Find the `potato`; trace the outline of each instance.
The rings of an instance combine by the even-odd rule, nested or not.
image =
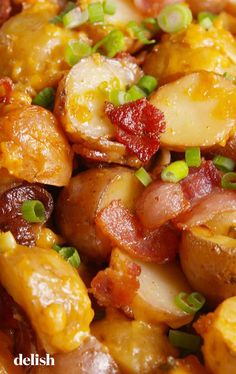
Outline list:
[[[208,149],[217,144],[227,141],[236,123],[236,87],[232,82],[218,75],[206,72],[200,72],[188,75],[174,82],[163,86],[152,95],[150,102],[157,107],[164,113],[166,122],[166,130],[161,136],[161,145],[175,151],[183,151],[188,147],[193,147],[198,146],[202,149]]]
[[[208,30],[206,30],[198,24],[192,24],[186,29],[179,33],[167,35],[162,39],[162,42],[156,45],[151,53],[147,57],[143,67],[146,74],[152,75],[159,79],[163,83],[174,80],[183,75],[202,70],[208,71],[223,75],[226,72],[236,77],[236,42],[231,33],[220,26],[212,27]]]
[[[236,17],[226,12],[221,12],[219,16],[219,19],[222,21],[223,25],[224,28],[233,34],[236,34]]]
[[[144,188],[134,175],[132,170],[122,167],[112,167],[114,168],[91,169],[87,171],[83,172],[72,178],[69,184],[61,193],[58,200],[56,208],[56,218],[60,232],[67,241],[79,249],[80,253],[84,255],[85,257],[99,262],[105,260],[111,252],[111,245],[96,228],[95,223],[95,219],[98,212],[106,206],[113,200],[121,199],[126,207],[133,208],[137,197]]]
[[[4,108],[0,115],[0,167],[7,169],[10,174],[16,178],[22,179],[32,183],[35,182],[48,184],[58,186],[63,186],[67,184],[70,178],[72,171],[72,152],[70,147],[60,129],[54,116],[48,111],[42,107],[26,105],[22,106],[9,105]]]
[[[141,273],[138,278],[140,285],[140,287],[131,305],[131,309],[134,315],[135,319],[141,320],[150,323],[164,323],[173,328],[177,328],[190,322],[193,317],[179,309],[175,304],[174,299],[181,291],[186,292],[190,294],[191,290],[179,266],[175,263],[160,265],[152,263],[145,263],[132,258],[122,252],[118,248],[112,251],[111,262],[116,263],[118,268],[119,263],[123,262],[125,258],[137,264],[141,267]]]
[[[160,365],[166,362],[168,356],[176,356],[177,352],[169,343],[162,326],[154,326],[141,321],[133,321],[129,320],[122,315],[116,312],[110,312],[105,319],[93,323],[91,327],[92,332],[97,338],[99,340],[107,346],[112,356],[118,364],[123,374],[150,374],[155,372]]]
[[[57,13],[59,9],[53,2],[48,1],[44,3],[40,2],[34,6],[26,8],[24,11],[10,18],[3,26],[0,30],[0,76],[8,76],[15,82],[17,82],[20,88],[29,92],[33,95],[43,88],[56,85],[68,67],[64,60],[64,49],[69,40],[78,39],[80,34],[53,24],[49,22]]]
[[[31,248],[18,245],[10,232],[0,234],[0,280],[2,285],[13,298],[22,308],[28,316],[42,346],[48,353],[67,352],[76,349],[88,335],[89,331],[89,325],[94,315],[88,295],[87,290],[76,270],[55,251],[51,249]]]
[[[182,240],[180,250],[180,256],[182,268],[189,282],[194,289],[202,293],[206,296],[208,302],[214,305],[229,297],[236,295],[236,288],[235,284],[236,274],[236,240],[228,236],[229,229],[228,222],[232,222],[231,224],[236,226],[236,213],[233,211],[233,218],[230,213],[222,213],[223,219],[218,216],[217,220],[212,221],[211,226],[209,223],[209,228],[203,227],[196,227],[188,231],[184,231],[182,235]]]
[[[116,363],[113,360],[109,353],[107,348],[101,344],[99,342],[95,337],[90,336],[84,340],[83,344],[76,350],[68,353],[64,353],[58,354],[54,356],[55,362],[55,366],[48,367],[44,366],[35,367],[29,374],[63,374],[67,373],[86,374],[118,374],[120,373]]]
[[[217,145],[212,148],[211,150],[213,154],[219,154],[232,159],[236,162],[236,133],[234,130],[232,134],[230,137],[227,142],[220,145],[220,144]]]
[[[55,113],[61,122],[70,141],[84,147],[94,151],[96,155],[100,152],[102,161],[102,155],[105,162],[109,162],[133,164],[134,156],[127,154],[125,146],[119,143],[114,140],[114,127],[104,113],[104,104],[108,97],[107,90],[114,88],[124,88],[138,81],[141,76],[141,71],[137,65],[127,59],[117,60],[107,58],[98,54],[95,54],[91,56],[83,59],[73,67],[66,77],[61,82],[57,94],[55,109]],[[76,152],[81,153],[78,147]]]
[[[212,373],[219,374],[234,373],[236,366],[236,312],[235,314],[236,306],[236,297],[232,297],[224,301],[209,318],[209,324],[207,329],[203,336],[204,339],[203,352],[206,365]]]

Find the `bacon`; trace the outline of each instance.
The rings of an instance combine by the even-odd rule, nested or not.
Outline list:
[[[154,231],[144,231],[138,219],[127,209],[122,206],[121,202],[117,201],[113,201],[110,205],[102,210],[98,215],[96,219],[96,224],[109,239],[116,245],[133,256],[144,261],[151,262],[164,263],[168,261],[172,261],[176,256],[178,245],[178,237],[175,231],[169,226],[163,226]]]
[[[138,200],[136,206],[136,211],[137,215],[141,222],[144,226],[150,229],[154,229],[159,227],[177,216],[184,211],[185,211],[190,207],[190,203],[188,201],[185,197],[180,184],[166,183],[160,181],[156,181],[146,188]]]
[[[193,206],[193,208],[189,211],[180,215],[175,221],[178,228],[183,229],[188,229],[197,226],[202,225],[206,222],[212,219],[217,213],[231,211],[236,209],[236,193],[233,191],[228,191],[219,189],[201,199],[197,204]]]
[[[193,204],[198,200],[212,192],[216,187],[220,187],[221,183],[221,174],[211,161],[203,161],[201,167],[197,168],[191,168],[189,176],[180,183],[184,194],[187,199]]]
[[[5,77],[0,79],[0,103],[9,103],[10,99],[13,89],[13,83],[11,79],[7,77]],[[1,4],[0,6],[1,8]],[[0,11],[1,13],[1,9]]]
[[[158,14],[162,9],[164,7],[171,4],[183,2],[182,0],[134,0],[134,3],[139,10],[144,13],[148,15],[157,16]]]
[[[147,101],[145,98],[123,105],[116,108],[110,103],[106,103],[105,108],[105,112],[114,126],[115,126],[115,136],[118,141],[126,146],[129,151],[134,154],[143,162],[147,162],[158,151],[160,144],[160,134],[164,132],[165,128],[164,114],[158,109]]]
[[[11,10],[11,0],[1,0],[0,3],[0,25],[1,25],[9,18]]]

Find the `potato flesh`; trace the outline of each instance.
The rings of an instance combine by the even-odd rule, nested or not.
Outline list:
[[[186,324],[192,320],[192,316],[184,312],[176,306],[174,299],[181,291],[186,292],[190,294],[191,290],[179,266],[175,263],[161,265],[150,263],[145,263],[132,258],[122,252],[118,249],[114,249],[112,253],[111,261],[116,261],[117,265],[124,257],[137,264],[141,267],[141,273],[138,279],[140,283],[140,287],[132,303],[131,308],[134,315],[135,319],[142,320],[149,323],[165,323],[173,328],[177,328]]]
[[[224,78],[211,73],[203,72],[188,75],[172,83],[170,83],[162,87],[151,97],[150,102],[157,107],[164,113],[167,126],[165,131],[161,136],[161,144],[169,149],[177,151],[183,151],[188,147],[198,146],[204,149],[219,143],[226,142],[236,123],[236,88],[234,84],[228,80]]]
[[[21,306],[28,316],[44,349],[49,353],[66,352],[76,349],[82,342],[89,332],[89,325],[93,317],[93,313],[86,288],[75,269],[58,254],[53,250],[38,248],[31,248],[18,245],[14,240],[6,240],[6,234],[1,234],[0,239],[0,278],[1,282],[4,287],[17,303]]]
[[[235,314],[236,306],[236,297],[232,297],[223,302],[216,310],[213,315],[213,321],[205,335],[203,336],[204,338],[203,352],[206,365],[214,374],[219,374],[234,373],[236,366],[236,312]]]
[[[129,208],[134,208],[135,200],[144,188],[134,175],[133,171],[129,169],[121,167],[112,167],[114,168],[93,169],[86,171],[71,179],[70,183],[62,192],[57,203],[57,219],[60,231],[65,238],[73,245],[77,247],[84,256],[99,262],[106,259],[111,251],[111,245],[102,234],[97,231],[95,224],[95,220],[96,214],[113,200],[119,199]]]
[[[154,326],[141,321],[132,321],[117,313],[114,315],[112,313],[103,320],[93,323],[91,327],[92,333],[102,342],[107,346],[111,354],[124,374],[149,374],[155,372],[160,365],[166,361],[168,356],[176,356],[176,351],[170,344],[164,333],[163,328],[159,326]]]
[[[53,24],[49,22],[57,13],[59,7],[51,2],[45,2],[28,8],[22,12],[10,18],[3,26],[0,31],[0,76],[9,76],[21,88],[26,89],[33,94],[45,87],[55,85],[60,79],[65,71],[68,67],[64,60],[64,48],[68,41],[72,39],[78,39],[78,33]]]
[[[166,36],[160,44],[156,45],[145,61],[144,68],[145,73],[152,75],[159,79],[163,83],[173,80],[183,75],[199,71],[208,71],[223,75],[226,72],[232,75],[236,76],[236,42],[232,35],[226,30],[221,27],[212,27],[208,30],[206,30],[198,24],[192,24],[182,32]]]
[[[236,240],[227,236],[217,234],[206,228],[197,227],[182,233],[182,240],[180,250],[180,256],[182,268],[191,286],[197,291],[202,293],[206,296],[208,303],[215,305],[216,304],[229,297],[236,295],[235,279],[236,275],[236,260],[235,256]]]

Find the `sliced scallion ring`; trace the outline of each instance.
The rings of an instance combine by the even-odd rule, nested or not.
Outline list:
[[[164,31],[168,33],[174,33],[178,32],[182,30],[191,24],[193,17],[192,18],[192,13],[190,9],[187,5],[183,4],[172,4],[163,8],[162,10],[157,17],[160,28]]]
[[[28,200],[24,201],[21,207],[21,212],[23,217],[27,222],[34,223],[40,223],[44,222],[46,218],[45,209],[45,208],[42,202],[38,200]]]

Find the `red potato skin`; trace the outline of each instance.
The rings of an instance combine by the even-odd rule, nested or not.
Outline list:
[[[9,18],[11,10],[11,1],[9,0],[1,0],[0,3],[0,26]]]
[[[32,183],[40,183],[58,186],[63,186],[68,184],[72,171],[72,161],[73,153],[56,120],[52,113],[41,107],[32,105],[16,106],[13,104],[5,106],[0,114],[0,166],[6,168],[14,177],[22,179]]]

